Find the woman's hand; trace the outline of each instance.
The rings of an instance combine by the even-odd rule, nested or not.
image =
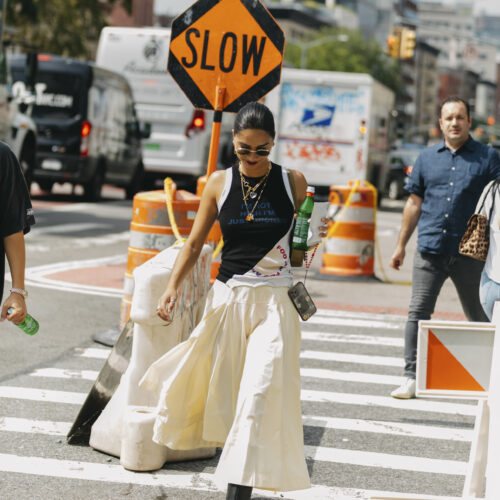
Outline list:
[[[327,235],[328,227],[328,223],[330,219],[326,217],[324,217],[321,219],[322,225],[318,226],[318,231],[319,235],[321,238],[325,238]]]
[[[176,289],[167,288],[160,298],[157,305],[156,311],[158,316],[169,323],[173,322],[173,313],[178,296]]]
[[[15,293],[11,293],[9,297],[5,301],[2,308],[1,315],[1,321],[6,319],[15,323],[15,324],[22,323],[26,317],[27,311],[25,300],[21,295]],[[14,311],[7,315],[7,310],[11,307]]]

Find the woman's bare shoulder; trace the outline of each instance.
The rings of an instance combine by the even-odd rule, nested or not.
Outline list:
[[[218,200],[224,188],[226,176],[226,170],[219,170],[212,173],[209,178],[205,189],[209,192],[211,196],[215,197],[216,200]]]
[[[295,185],[298,193],[303,193],[305,197],[305,194],[308,185],[305,177],[303,173],[297,170],[294,170],[290,169],[291,174],[292,173]]]

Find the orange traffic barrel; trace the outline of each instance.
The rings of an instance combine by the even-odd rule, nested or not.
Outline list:
[[[369,276],[374,277],[374,251],[375,229],[376,192],[373,188],[361,185],[359,181],[349,181],[349,186],[331,186],[329,198],[330,205],[328,214],[331,219],[328,234],[323,247],[322,266],[319,273],[334,276]]]
[[[129,317],[134,286],[133,275],[134,269],[156,255],[161,251],[173,245],[176,239],[167,210],[165,191],[150,191],[138,193],[133,200],[133,213],[130,228],[130,238],[127,257],[127,263],[124,284],[124,293],[122,298],[120,316],[120,327],[124,326]],[[174,219],[181,235],[186,238],[191,230],[199,205],[200,198],[187,191],[177,191],[173,184],[172,191]]]

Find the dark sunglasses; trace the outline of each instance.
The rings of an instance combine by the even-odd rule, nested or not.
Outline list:
[[[239,148],[237,149],[236,150],[236,154],[244,156],[248,155],[253,152],[260,156],[264,157],[269,156],[271,150],[263,149],[252,150],[248,148]]]

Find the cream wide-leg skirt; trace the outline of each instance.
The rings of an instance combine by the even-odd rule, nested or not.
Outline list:
[[[222,488],[231,483],[272,490],[287,491],[310,488],[310,482],[304,454],[302,421],[301,417],[299,356],[301,339],[298,316],[288,296],[286,287],[257,286],[253,287],[242,286],[231,288],[217,280],[209,293],[203,318],[188,339],[175,347],[151,365],[139,384],[143,387],[161,392],[154,429],[154,441],[174,449],[183,450],[214,446],[224,446],[215,475],[216,482]]]

